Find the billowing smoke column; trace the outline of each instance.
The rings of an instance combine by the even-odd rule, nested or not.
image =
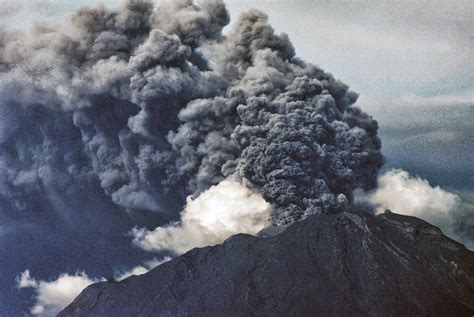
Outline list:
[[[0,31],[0,149],[3,198],[13,202],[18,210],[27,208],[29,192],[44,190],[51,195],[100,187],[115,204],[126,209],[177,214],[189,193],[195,196],[230,176],[241,179],[273,206],[272,221],[277,224],[289,223],[314,213],[338,211],[350,205],[354,188],[371,189],[376,183],[376,177],[382,161],[376,121],[353,105],[358,96],[328,73],[297,58],[286,34],[277,35],[267,21],[266,15],[256,10],[243,14],[228,37],[222,34],[223,27],[229,23],[229,14],[220,0],[203,1],[199,6],[189,0],[171,1],[155,9],[150,1],[131,1],[114,10],[102,6],[81,9],[72,16],[71,27],[38,26],[31,35]]]

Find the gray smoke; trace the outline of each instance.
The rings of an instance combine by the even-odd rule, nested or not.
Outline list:
[[[338,81],[330,74],[313,65],[305,63],[296,57],[293,48],[286,35],[277,35],[268,23],[266,14],[256,11],[251,11],[241,16],[234,30],[223,42],[206,48],[216,65],[215,71],[227,84],[226,93],[210,98],[199,98],[188,103],[178,116],[183,123],[176,132],[170,132],[168,139],[174,149],[180,152],[177,166],[180,173],[187,175],[189,192],[199,192],[218,182],[227,176],[235,174],[248,180],[274,207],[274,222],[281,224],[300,219],[310,214],[342,209],[351,203],[354,188],[371,189],[375,184],[378,170],[383,160],[380,151],[381,144],[377,134],[377,122],[353,105],[358,96],[345,85]]]
[[[289,223],[314,213],[339,211],[352,203],[354,188],[371,189],[376,185],[377,173],[383,161],[376,121],[355,106],[357,95],[330,74],[297,58],[293,46],[285,34],[276,35],[263,12],[251,11],[242,15],[230,35],[224,36],[221,29],[229,23],[229,15],[221,0],[208,0],[198,5],[189,0],[171,1],[154,8],[151,1],[130,0],[117,9],[109,9],[102,6],[81,9],[73,15],[67,27],[40,24],[29,34],[0,30],[0,173],[3,179],[0,194],[21,210],[27,209],[29,194],[45,191],[58,205],[67,204],[62,193],[71,194],[99,188],[117,205],[131,211],[137,210],[172,215],[179,211],[189,194],[198,194],[232,175],[243,178],[273,206],[273,222],[279,224]]]

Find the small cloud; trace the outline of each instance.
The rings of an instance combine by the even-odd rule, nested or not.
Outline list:
[[[36,303],[31,309],[31,314],[43,317],[55,316],[59,312],[71,302],[85,288],[91,284],[101,280],[96,279],[91,279],[84,272],[71,275],[64,273],[59,276],[56,280],[50,281],[38,281],[30,276],[30,270],[26,270],[16,279],[18,288],[34,288],[36,292]]]
[[[28,288],[30,287],[35,288],[39,285],[38,284],[35,279],[31,278],[30,271],[28,270],[23,271],[21,274],[17,279],[17,284],[18,288]]]
[[[151,260],[146,262],[141,265],[136,266],[127,271],[117,274],[113,277],[118,281],[120,281],[133,275],[141,275],[146,273],[161,264],[167,262],[171,260],[171,259],[172,258],[167,256],[160,260],[156,259]]]
[[[134,228],[132,232],[133,242],[142,249],[149,251],[158,251],[169,250],[178,254],[183,253],[195,247],[201,247],[220,243],[232,235],[239,233],[255,234],[270,224],[270,218],[271,206],[262,197],[259,193],[251,190],[240,182],[232,179],[227,179],[210,188],[195,199],[188,197],[186,206],[181,215],[180,223],[174,223],[151,230]]]

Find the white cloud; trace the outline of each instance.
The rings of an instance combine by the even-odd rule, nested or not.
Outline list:
[[[17,279],[17,284],[18,288],[34,288],[36,292],[36,303],[31,309],[31,314],[44,317],[54,316],[71,302],[86,287],[91,284],[99,281],[100,280],[90,278],[84,273],[76,273],[75,275],[61,274],[56,280],[48,281],[37,280],[31,277],[29,270],[25,270]]]
[[[239,233],[255,234],[270,224],[270,216],[271,206],[257,193],[249,189],[241,182],[231,179],[227,179],[210,188],[195,199],[188,197],[186,206],[181,215],[181,223],[173,223],[163,227],[159,227],[151,231],[144,229],[133,229],[132,234],[136,245],[148,251],[156,251],[169,250],[179,253],[183,253],[195,247],[219,244],[232,235]]]
[[[25,270],[27,271],[22,272],[20,276],[20,277],[17,278],[17,286],[20,288],[26,288],[30,287],[35,288],[39,285],[38,284],[35,279],[32,279],[29,270]]]
[[[31,314],[41,317],[47,317],[54,316],[74,300],[87,286],[100,281],[105,281],[104,277],[100,279],[91,278],[83,272],[78,273],[71,275],[64,273],[60,275],[57,279],[50,281],[37,280],[32,278],[29,270],[25,270],[16,278],[17,288],[34,288],[36,293],[35,298],[36,302],[30,311]],[[127,271],[117,273],[114,277],[118,282],[132,275],[140,275],[146,273],[150,270],[163,263],[172,260],[167,256],[160,260],[154,259],[145,262],[141,265],[136,266]]]
[[[410,176],[408,172],[397,169],[393,169],[380,176],[378,180],[378,188],[374,191],[370,193],[356,193],[356,199],[362,202],[370,203],[376,207],[377,212],[383,212],[387,209],[395,213],[413,216],[420,218],[442,229],[444,233],[450,237],[463,243],[469,248],[473,247],[471,235],[467,234],[460,224],[465,223],[472,213],[470,204],[462,201],[461,197],[445,190],[438,186],[432,187],[428,181],[418,177]]]
[[[171,257],[168,257],[168,256],[160,260],[156,259],[155,259],[148,261],[147,261],[141,265],[136,266],[127,271],[115,274],[115,280],[120,281],[133,275],[141,275],[146,273],[152,269],[163,263],[167,262],[171,260]]]
[[[410,176],[408,172],[401,170],[393,169],[378,178],[378,189],[374,192],[369,194],[368,198],[371,203],[377,206],[378,211],[383,212],[386,208],[397,213],[415,216],[426,220],[438,225],[441,225],[450,222],[451,217],[450,213],[454,212],[460,203],[460,197],[444,190],[438,186],[432,187],[427,180]]]

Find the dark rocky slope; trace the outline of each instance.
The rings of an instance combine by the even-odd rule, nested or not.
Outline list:
[[[436,316],[472,316],[474,312],[474,254],[462,245],[444,236],[439,229],[417,218],[388,213],[378,216],[365,214],[342,213],[330,215],[316,215],[293,225],[274,237],[260,238],[242,234],[231,237],[221,245],[193,250],[140,276],[133,276],[121,282],[105,282],[94,284],[85,289],[59,316],[160,316],[165,315],[222,316],[389,316],[425,315]]]

